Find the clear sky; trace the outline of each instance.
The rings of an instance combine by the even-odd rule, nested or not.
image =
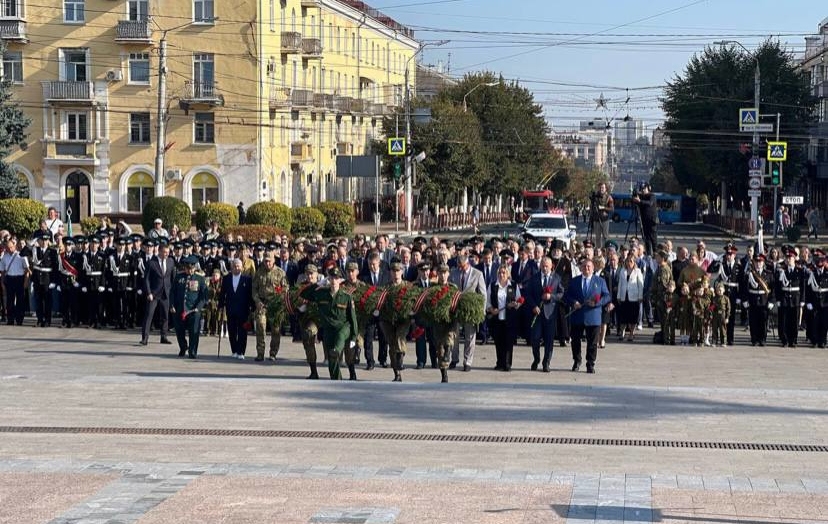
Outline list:
[[[426,48],[423,62],[427,64],[448,63],[451,76],[461,76],[469,71],[489,70],[519,81],[534,92],[536,101],[542,104],[548,119],[557,130],[594,117],[621,118],[626,114],[644,120],[646,130],[652,130],[663,118],[657,99],[665,82],[682,71],[690,57],[705,46],[722,39],[737,40],[750,50],[769,36],[778,37],[795,55],[804,53],[804,36],[817,33],[818,24],[828,16],[828,3],[823,0],[600,0],[565,1],[551,0],[373,0],[368,3],[415,30],[416,37],[422,41],[451,40],[438,48]],[[603,93],[609,109],[596,109],[596,100]]]

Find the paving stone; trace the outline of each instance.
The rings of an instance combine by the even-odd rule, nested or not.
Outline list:
[[[729,477],[728,480],[730,487],[731,492],[748,492],[753,491],[753,487],[750,481],[747,477]]]
[[[705,490],[714,491],[723,491],[730,492],[730,483],[727,477],[717,476],[704,476],[702,477],[704,488]]]
[[[704,488],[702,477],[701,476],[677,475],[677,481],[679,489],[690,489],[703,490]]]
[[[782,493],[805,493],[806,491],[805,487],[800,479],[790,480],[785,479],[783,480],[777,479],[777,484],[779,488]]]
[[[779,492],[780,490],[778,485],[775,479],[761,478],[754,477],[750,477],[749,479],[754,491],[761,492]]]
[[[801,480],[807,492],[813,494],[828,494],[828,480],[824,479],[819,479],[803,478]]]

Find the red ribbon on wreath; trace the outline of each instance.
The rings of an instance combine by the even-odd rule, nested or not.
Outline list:
[[[462,297],[462,292],[460,291],[456,291],[453,296],[451,300],[451,305],[450,310],[453,314],[456,309],[459,302],[461,295]]]
[[[383,306],[388,294],[388,290],[384,289],[381,294],[378,300],[378,302],[376,308],[377,311],[381,310]]]
[[[427,297],[427,293],[422,293],[417,299],[412,310],[412,312],[416,314],[419,313],[419,312]],[[435,305],[437,304],[432,304]]]

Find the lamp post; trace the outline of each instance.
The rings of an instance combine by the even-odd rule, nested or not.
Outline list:
[[[498,82],[484,82],[478,84],[466,93],[463,98],[463,108],[464,112],[467,112],[467,97],[472,93],[479,88],[484,86],[491,87],[498,85]]]
[[[719,45],[735,44],[744,50],[747,54],[752,56],[755,62],[754,81],[754,106],[757,116],[757,125],[760,112],[760,82],[761,84],[760,67],[758,57],[755,53],[751,53],[745,46],[738,41],[734,40],[721,40],[713,43]],[[758,225],[758,196],[751,196],[751,222]],[[758,127],[755,126],[753,133],[753,156],[758,156],[758,152],[760,143]]]

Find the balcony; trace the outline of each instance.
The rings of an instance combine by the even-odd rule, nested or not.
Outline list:
[[[47,138],[43,140],[44,148],[44,159],[47,163],[58,164],[95,165],[99,163],[97,155],[97,141],[89,140],[71,140]]]
[[[383,116],[386,112],[386,105],[382,103],[371,103],[371,109],[370,114],[377,116]]]
[[[115,41],[121,43],[143,43],[148,44],[152,43],[152,30],[148,19],[143,20],[120,20],[117,25]]]
[[[354,100],[350,97],[335,95],[334,98],[334,109],[339,113],[349,113],[351,109],[351,101]]]
[[[326,106],[326,95],[322,93],[313,93],[313,107],[317,109],[322,110],[328,109]]]
[[[43,98],[46,102],[52,104],[92,106],[96,101],[93,82],[77,81],[45,81],[41,82],[43,91]]]
[[[0,21],[0,38],[4,41],[9,41],[25,43],[29,40],[26,36],[26,22],[22,20],[5,19]]]
[[[179,99],[179,105],[182,110],[187,111],[191,108],[207,108],[220,107],[224,106],[224,97],[218,91],[214,82],[194,82],[186,81],[184,87],[184,91]]]
[[[280,109],[285,109],[291,107],[291,88],[276,88],[270,92],[269,107],[272,112]]]
[[[828,80],[814,84],[812,87],[813,96],[817,98],[828,98]]]
[[[337,155],[353,155],[353,143],[347,142],[338,142],[336,147],[337,151]]]
[[[301,38],[302,55],[304,59],[322,59],[322,43],[320,39],[316,38]]]
[[[302,52],[302,46],[303,40],[300,32],[281,32],[281,52],[284,54],[296,54]]]
[[[351,98],[349,104],[349,112],[353,114],[360,114],[365,112],[365,101],[361,99],[357,99]]]
[[[334,104],[335,96],[332,94],[323,94],[323,104],[321,107],[326,110],[333,111],[335,108],[335,102]]]
[[[313,107],[314,97],[312,91],[305,89],[293,89],[291,95],[291,104],[294,109],[310,108]]]
[[[290,146],[290,160],[291,164],[297,164],[313,162],[312,153],[312,145],[304,142],[292,142]]]

